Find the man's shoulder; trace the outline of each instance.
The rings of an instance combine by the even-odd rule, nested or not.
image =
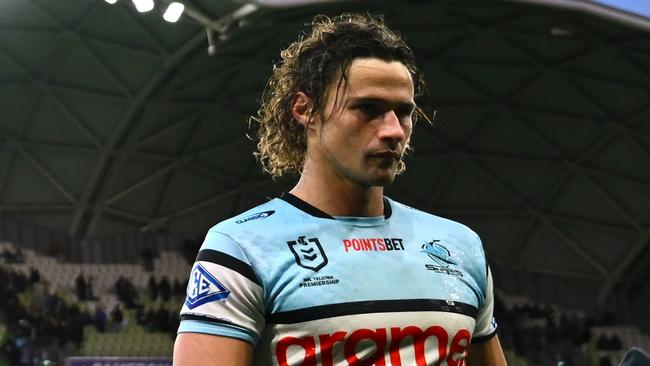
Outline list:
[[[470,228],[464,224],[435,214],[418,209],[403,203],[401,203],[386,197],[389,201],[393,212],[396,216],[407,219],[411,221],[416,221],[424,225],[433,225],[455,231],[462,231],[470,233],[478,237],[478,235]]]
[[[211,228],[210,231],[222,231],[228,229],[232,229],[240,227],[243,225],[248,227],[253,226],[276,214],[278,204],[275,198],[256,206],[224,220],[220,221]]]
[[[274,198],[268,201],[218,223],[209,230],[211,232],[220,232],[226,234],[245,231],[250,232],[260,231],[267,232],[280,225],[290,225],[292,221],[296,219],[296,210],[290,205],[280,198]]]

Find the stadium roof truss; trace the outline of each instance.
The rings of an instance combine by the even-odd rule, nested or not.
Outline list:
[[[552,283],[555,292],[567,280],[566,293],[580,302],[586,294],[596,294],[602,303],[650,251],[650,23],[649,19],[585,1],[368,1],[336,2],[289,8],[264,7],[262,2],[186,0],[186,16],[174,25],[164,22],[156,11],[139,15],[127,0],[111,6],[103,1],[8,0],[0,2],[0,169],[0,211],[6,216],[61,232],[73,238],[102,238],[132,232],[186,233],[205,232],[211,224],[257,204],[292,185],[290,180],[275,182],[261,172],[252,155],[255,143],[248,139],[248,117],[255,112],[259,96],[280,49],[288,44],[315,13],[335,14],[343,10],[385,13],[387,22],[402,32],[415,50],[428,82],[429,96],[419,102],[436,118],[434,125],[418,124],[407,171],[388,192],[391,196],[419,208],[464,222],[481,234],[492,265]],[[206,28],[213,39],[213,57],[207,54]]]

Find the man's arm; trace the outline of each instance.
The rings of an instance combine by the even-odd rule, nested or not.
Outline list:
[[[198,333],[179,333],[175,342],[173,356],[173,366],[193,366],[197,365],[216,366],[247,366],[251,365],[253,352],[253,346],[249,343],[238,339]]]
[[[468,351],[467,366],[506,366],[507,364],[503,351],[497,336],[496,335],[487,341],[477,344],[470,344]]]

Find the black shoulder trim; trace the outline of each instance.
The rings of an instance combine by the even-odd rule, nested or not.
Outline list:
[[[294,195],[288,192],[283,192],[279,198],[283,200],[297,208],[311,215],[316,217],[330,219],[334,219],[333,217],[312,205],[306,202]]]
[[[384,215],[385,219],[389,219],[391,217],[392,213],[392,209],[388,200],[384,197],[383,201],[384,203]]]
[[[283,192],[279,198],[283,200],[297,208],[313,216],[321,218],[333,219],[335,218],[314,206],[306,202],[294,195],[288,192]],[[385,198],[383,199],[384,207],[384,216],[387,220],[392,214],[392,209],[388,200]]]
[[[180,317],[181,321],[186,320],[195,320],[216,324],[226,324],[231,326],[235,326],[233,323],[228,321],[214,318],[205,316],[186,314],[181,314]]]
[[[389,300],[365,301],[331,304],[311,307],[282,312],[274,313],[267,316],[267,323],[272,324],[290,324],[334,317],[350,315],[374,313],[399,312],[433,311],[448,312],[456,313],[476,318],[479,310],[473,306],[468,304],[443,300],[427,299],[405,299],[403,300]]]
[[[493,332],[487,335],[479,337],[475,337],[471,340],[470,344],[476,344],[483,343],[487,341],[497,335],[497,333],[496,328]]]
[[[258,279],[251,266],[240,260],[228,254],[218,251],[210,249],[202,249],[197,256],[196,261],[204,261],[221,265],[230,269],[240,274],[260,286],[262,286],[261,281]]]

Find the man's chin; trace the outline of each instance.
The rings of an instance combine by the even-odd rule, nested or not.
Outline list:
[[[367,181],[367,186],[371,187],[373,186],[386,187],[393,183],[396,175],[394,170],[388,172],[388,171],[381,174],[377,174],[366,178],[366,183]]]

